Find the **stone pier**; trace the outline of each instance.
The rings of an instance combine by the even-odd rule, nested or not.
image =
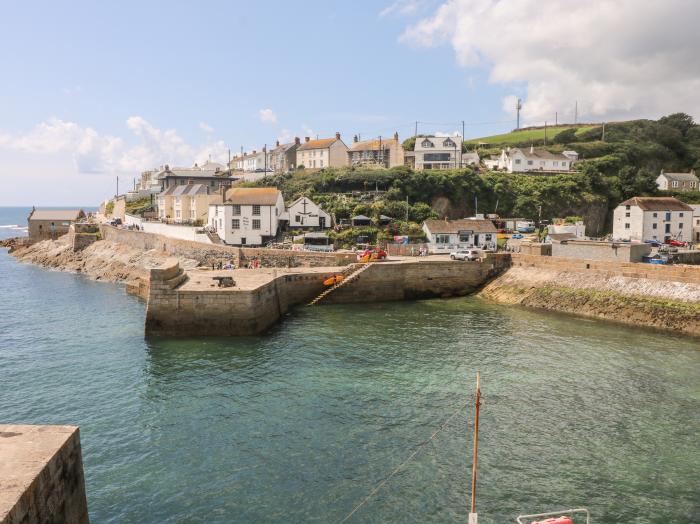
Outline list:
[[[61,523],[82,524],[88,522],[88,517],[79,432],[76,426],[0,425],[0,524],[49,523]]]

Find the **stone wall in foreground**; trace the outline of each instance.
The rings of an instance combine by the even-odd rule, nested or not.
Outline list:
[[[79,432],[78,427],[68,426],[0,425],[0,524],[29,523],[61,523],[82,524],[88,522],[88,517]]]
[[[156,250],[165,252],[171,255],[186,258],[194,259],[205,265],[233,260],[237,266],[245,265],[254,258],[261,261],[263,267],[310,267],[343,266],[355,262],[356,258],[354,254],[346,253],[293,252],[289,250],[254,248],[244,248],[214,244],[209,244],[173,238],[161,235],[139,231],[122,229],[106,225],[101,225],[102,236],[104,240],[123,244],[142,250]]]

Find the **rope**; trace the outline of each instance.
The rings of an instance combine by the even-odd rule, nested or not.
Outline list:
[[[451,420],[458,414],[467,408],[469,404],[467,403],[463,405],[448,418],[438,429],[434,431],[428,439],[419,444],[417,448],[384,479],[359,503],[349,513],[339,524],[342,524],[349,520],[359,509],[375,495],[379,492],[384,485],[409,462],[429,443],[441,432],[445,429]]]

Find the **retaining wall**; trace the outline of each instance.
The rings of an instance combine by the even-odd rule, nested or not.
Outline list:
[[[0,425],[0,520],[1,524],[28,523],[68,523],[83,524],[88,522],[88,517],[79,432],[78,427],[68,426]]]
[[[173,238],[152,233],[122,229],[104,224],[100,226],[103,240],[124,244],[142,250],[157,250],[166,252],[174,256],[194,259],[205,265],[232,260],[239,266],[244,265],[254,258],[258,259],[263,267],[309,267],[344,266],[356,261],[356,255],[348,253],[293,252],[289,250],[283,250],[259,248],[244,248],[214,244],[209,244]]]

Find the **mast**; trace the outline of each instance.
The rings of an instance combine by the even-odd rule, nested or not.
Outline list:
[[[469,518],[469,524],[477,524],[477,514],[475,510],[476,492],[476,482],[477,460],[478,438],[479,414],[481,392],[480,391],[480,373],[477,371],[477,377],[475,403],[475,416],[473,442],[473,461],[472,468],[471,491],[471,502]]]

